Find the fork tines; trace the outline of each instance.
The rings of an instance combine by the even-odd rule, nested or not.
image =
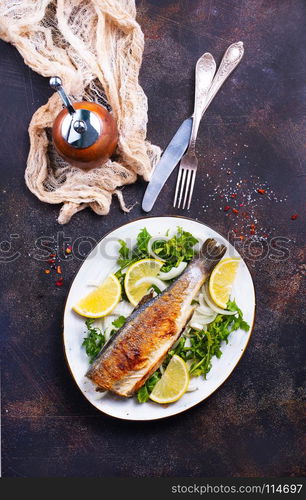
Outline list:
[[[184,158],[182,158],[181,164],[179,168],[175,192],[173,207],[185,209],[187,201],[187,211],[190,207],[193,192],[196,174],[196,165],[185,164],[188,162],[183,162]]]

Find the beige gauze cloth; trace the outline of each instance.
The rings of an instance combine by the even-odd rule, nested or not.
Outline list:
[[[160,149],[146,141],[147,111],[147,99],[138,81],[144,46],[144,37],[136,18],[135,0],[0,0],[0,38],[16,46],[28,66],[45,77],[59,76],[67,93],[75,100],[89,100],[109,105],[117,122],[119,141],[116,153],[116,161],[109,160],[98,168],[84,171],[70,165],[57,155],[50,140],[53,121],[63,107],[57,92],[34,113],[29,128],[30,148],[25,175],[27,187],[42,201],[54,204],[63,203],[58,220],[62,224],[67,223],[73,214],[89,206],[98,214],[108,214],[112,195],[117,194],[122,207],[126,210],[122,194],[118,187],[134,182],[139,174],[149,181],[150,174],[160,155]]]

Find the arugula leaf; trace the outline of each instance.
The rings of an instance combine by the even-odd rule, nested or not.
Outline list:
[[[231,333],[241,328],[246,331],[251,327],[244,321],[242,312],[234,301],[228,303],[228,310],[235,311],[237,314],[231,316],[219,314],[212,323],[208,325],[207,330],[196,330],[192,328],[188,329],[187,333],[181,337],[179,341],[174,348],[170,350],[163,366],[165,368],[174,354],[175,354],[190,362],[189,371],[192,376],[198,376],[202,375],[205,379],[207,374],[211,370],[213,356],[220,358],[222,354],[222,342],[228,342],[228,338]]]
[[[136,245],[133,250],[129,249],[126,242],[123,240],[119,240],[120,245],[119,252],[119,256],[117,260],[118,265],[120,266],[119,270],[114,274],[119,280],[123,286],[125,273],[124,275],[123,271],[132,264],[137,261],[143,258],[150,257],[147,248],[148,243],[151,238],[151,236],[145,227],[138,233]],[[122,285],[122,290],[124,288]]]
[[[119,316],[116,320],[115,319],[112,323],[113,326],[118,329],[122,327],[125,323],[127,318],[126,317],[121,315],[122,316]]]
[[[151,288],[158,294],[161,294],[161,290],[159,289],[157,285],[153,284],[152,284]]]
[[[235,315],[234,320],[234,327],[232,331],[236,330],[240,328],[245,331],[249,331],[250,327],[243,319],[243,314],[241,310],[237,305],[235,301],[235,300],[231,301],[228,301],[227,305],[227,309],[231,311],[236,311],[238,314],[237,318]]]
[[[140,260],[138,259],[142,258],[149,257],[148,251],[147,249],[148,243],[151,238],[151,236],[145,227],[139,233],[137,237],[137,243],[132,255],[134,259]]]
[[[117,262],[121,269],[126,268],[129,263],[131,259],[130,254],[130,250],[127,245],[127,243],[123,240],[119,239],[120,246],[119,253],[119,257],[117,261]]]
[[[85,322],[87,329],[87,337],[84,338],[82,345],[85,347],[86,353],[89,358],[89,362],[92,363],[101,350],[105,343],[105,337],[101,330],[92,326],[95,319],[87,319]]]
[[[195,253],[194,248],[195,244],[199,242],[192,234],[178,227],[177,232],[171,239],[167,241],[163,240],[156,240],[153,245],[152,250],[162,259],[166,261],[161,269],[162,272],[167,272],[173,267],[177,267],[182,261],[189,262],[193,258]]]
[[[146,383],[137,391],[137,399],[139,403],[144,403],[148,401],[149,399],[149,393],[147,388]]]
[[[162,375],[160,370],[158,369],[146,382],[137,392],[137,398],[139,403],[143,403],[148,401],[149,400],[149,396],[157,382],[159,381]]]

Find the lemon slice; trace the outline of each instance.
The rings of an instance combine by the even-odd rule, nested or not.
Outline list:
[[[236,275],[240,260],[239,258],[227,258],[222,260],[217,264],[212,273],[210,278],[209,285],[209,290],[211,297],[216,304],[221,308],[225,309],[231,293],[232,285],[234,281]]]
[[[127,296],[132,305],[136,306],[143,297],[147,292],[150,286],[150,280],[147,284],[145,281],[145,278],[153,278],[157,276],[163,264],[163,262],[153,259],[143,259],[136,262],[129,267],[126,273],[124,284],[126,293]],[[143,283],[137,285],[140,279]]]
[[[178,400],[187,390],[189,383],[189,373],[188,368],[185,362],[181,357],[174,355],[171,359],[167,367],[160,380],[158,381],[150,395],[150,399],[161,404],[171,403]]]
[[[73,306],[73,310],[79,314],[89,318],[97,318],[105,316],[111,312],[117,305],[121,297],[121,286],[119,281],[114,274],[110,274],[100,286],[83,298],[76,304]]]

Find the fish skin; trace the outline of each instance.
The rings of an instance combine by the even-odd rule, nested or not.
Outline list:
[[[194,309],[191,303],[205,281],[215,266],[223,256],[226,250],[224,245],[218,245],[214,239],[206,239],[198,255],[189,264],[181,276],[165,290],[161,294],[136,308],[125,323],[110,339],[104,346],[86,374],[100,389],[111,391],[121,396],[130,397],[137,391],[162,363],[169,350],[179,337]]]

